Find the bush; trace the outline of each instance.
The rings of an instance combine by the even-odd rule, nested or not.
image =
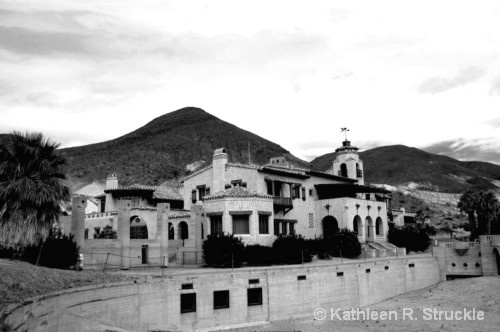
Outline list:
[[[203,257],[207,266],[228,268],[233,266],[237,267],[241,266],[244,254],[244,246],[240,238],[234,236],[229,234],[212,234],[207,236],[206,240],[203,243]]]
[[[308,251],[313,254],[317,254],[319,259],[325,259],[331,257],[345,257],[350,258],[359,256],[361,253],[361,244],[360,244],[356,233],[346,228],[339,230],[330,237],[307,240]]]
[[[398,247],[405,247],[408,252],[416,252],[423,251],[427,250],[430,245],[431,241],[427,232],[426,228],[420,228],[410,225],[404,226],[395,226],[394,229],[390,229],[388,235],[389,242],[393,244]]]
[[[108,226],[110,225],[106,226],[102,230],[97,237],[97,239],[117,239],[117,234],[115,230],[113,230],[112,226]]]
[[[274,257],[274,253],[272,247],[257,245],[249,245],[245,247],[245,255],[244,259],[249,266],[265,266],[274,264],[275,261]]]
[[[275,259],[275,264],[299,264],[303,262],[308,262],[312,261],[312,257],[307,249],[306,242],[305,238],[300,235],[293,234],[295,235],[287,235],[285,236],[281,235],[274,241],[272,246],[273,252]]]

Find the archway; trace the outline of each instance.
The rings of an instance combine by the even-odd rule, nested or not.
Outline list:
[[[338,223],[336,219],[332,216],[325,216],[322,221],[323,230],[323,234],[324,238],[332,236],[334,234],[338,231]]]
[[[373,221],[371,217],[369,215],[365,220],[365,231],[366,241],[369,242],[374,242],[375,238]]]
[[[497,270],[497,274],[500,275],[500,256],[498,248],[494,248],[493,251],[494,254],[496,258]]]
[[[362,237],[363,235],[363,226],[361,217],[358,215],[356,215],[353,220],[353,231],[356,232],[358,236]]]
[[[148,233],[147,224],[137,216],[135,215],[131,217],[130,218],[130,239],[148,239]]]
[[[376,222],[376,235],[379,236],[383,235],[383,221],[381,217],[377,217]]]
[[[168,224],[168,239],[170,240],[174,240],[175,231],[174,228],[173,224],[170,221]]]
[[[348,177],[347,165],[344,163],[343,162],[340,166],[340,173],[341,173],[340,175],[344,177]]]
[[[179,236],[178,238],[182,240],[188,239],[188,226],[186,222],[183,221],[179,223],[178,228],[178,232]]]

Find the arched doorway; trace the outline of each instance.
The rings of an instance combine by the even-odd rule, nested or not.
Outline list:
[[[323,234],[324,238],[332,236],[334,234],[338,231],[338,223],[336,219],[332,216],[325,216],[322,221],[323,230]]]
[[[137,216],[135,215],[131,217],[130,218],[130,239],[148,239],[148,231],[146,223]]]
[[[182,240],[188,239],[188,226],[186,222],[183,221],[179,223],[178,228],[178,232],[179,236],[178,238]]]
[[[174,240],[174,236],[175,232],[173,224],[170,221],[168,224],[168,239],[170,240]]]
[[[340,166],[340,173],[341,173],[340,175],[344,177],[348,177],[347,165],[344,163],[343,162]]]
[[[353,231],[356,232],[358,236],[362,237],[363,235],[363,229],[362,220],[360,216],[358,215],[356,215],[353,220]]]
[[[382,236],[384,234],[383,227],[383,221],[381,217],[377,217],[376,222],[376,235],[378,236]]]
[[[373,221],[371,217],[369,215],[365,220],[365,231],[366,241],[369,242],[374,242],[375,238]]]
[[[498,248],[494,248],[493,251],[494,254],[496,258],[497,270],[497,274],[500,275],[500,256]]]

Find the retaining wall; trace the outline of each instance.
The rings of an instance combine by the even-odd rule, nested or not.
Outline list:
[[[65,291],[54,295],[38,298],[29,303],[10,308],[6,321],[17,331],[101,331],[119,328],[136,331],[161,330],[179,330],[212,329],[241,324],[248,324],[286,319],[293,317],[313,317],[314,310],[319,307],[327,310],[341,308],[346,309],[370,305],[402,293],[422,288],[439,282],[439,270],[436,258],[429,256],[407,256],[403,258],[383,258],[343,264],[330,264],[323,262],[316,262],[305,265],[230,269],[199,269],[174,275],[147,283],[125,284]],[[181,294],[196,293],[196,312],[181,313]],[[229,308],[214,309],[214,291],[229,290]],[[262,292],[262,304],[248,306],[247,293],[249,288],[260,288]],[[193,289],[183,289],[185,284],[191,284]]]

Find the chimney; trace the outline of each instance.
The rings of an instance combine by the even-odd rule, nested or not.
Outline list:
[[[116,175],[117,174],[109,174],[106,180],[105,190],[112,189],[117,189],[118,187],[118,179]]]
[[[215,150],[213,157],[213,193],[225,190],[226,176],[225,177],[226,169],[226,165],[228,162],[228,155],[223,147]]]
[[[282,157],[274,157],[270,158],[270,162],[269,163],[274,166],[278,166],[291,168],[291,164],[288,163],[285,157],[281,156]]]

